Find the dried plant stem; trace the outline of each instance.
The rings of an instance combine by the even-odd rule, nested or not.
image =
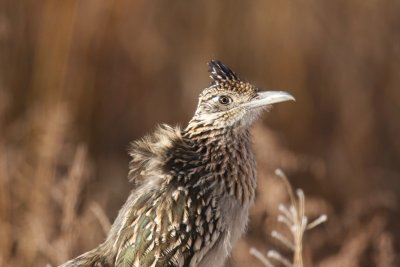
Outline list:
[[[288,206],[281,204],[277,207],[280,213],[277,218],[279,222],[286,226],[291,234],[292,241],[280,232],[275,230],[271,232],[272,237],[274,238],[293,252],[293,260],[291,261],[281,255],[278,251],[272,250],[268,251],[267,258],[265,257],[257,250],[254,248],[251,249],[250,253],[259,259],[266,267],[275,266],[266,258],[273,259],[286,267],[304,267],[303,258],[303,239],[305,231],[309,230],[326,221],[328,216],[322,215],[310,223],[308,223],[308,219],[305,215],[305,195],[302,189],[297,189],[295,194],[286,176],[282,170],[278,169],[274,172],[283,181],[288,193],[290,200],[290,205]]]
[[[90,210],[94,215],[98,221],[104,233],[104,235],[107,235],[111,227],[111,223],[101,206],[96,202],[93,202],[89,207]]]
[[[251,247],[250,250],[250,254],[254,256],[264,264],[264,266],[269,267],[275,267],[272,264],[260,251],[253,247]]]

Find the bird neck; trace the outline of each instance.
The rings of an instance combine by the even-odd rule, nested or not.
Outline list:
[[[255,192],[256,167],[255,160],[252,150],[250,136],[250,129],[247,127],[219,127],[207,125],[195,124],[192,121],[183,132],[182,136],[192,147],[200,157],[202,163],[205,170],[209,170],[213,175],[216,180],[220,181],[220,185],[228,195],[235,197],[241,204],[252,203]]]
[[[189,123],[187,127],[183,131],[182,136],[186,139],[188,139],[194,142],[200,142],[206,145],[208,144],[217,145],[228,145],[232,143],[243,142],[250,142],[249,127],[244,127],[238,123],[229,126],[221,124],[214,124],[196,120],[194,117]]]

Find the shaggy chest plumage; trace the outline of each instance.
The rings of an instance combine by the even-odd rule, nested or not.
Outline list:
[[[151,175],[160,177],[157,182],[139,181],[142,194],[133,200],[130,205],[135,207],[133,214],[120,225],[118,236],[130,236],[116,241],[116,246],[123,249],[118,252],[115,260],[119,265],[128,261],[130,266],[200,266],[206,252],[213,248],[221,251],[223,255],[227,255],[233,243],[243,231],[247,220],[248,209],[254,198],[255,186],[255,162],[251,148],[248,131],[236,131],[222,129],[198,133],[189,129],[180,134],[180,130],[164,126],[157,131],[155,135],[135,144],[132,151],[131,176],[134,180]],[[229,201],[229,205],[222,207],[220,203]],[[168,142],[163,139],[168,136]],[[235,212],[241,210],[241,215]]]
[[[118,215],[105,242],[98,247],[64,264],[63,266],[91,266],[172,267],[221,267],[234,244],[244,231],[248,218],[248,212],[254,198],[256,185],[256,168],[251,146],[249,130],[251,125],[266,105],[293,99],[290,95],[284,92],[260,92],[251,84],[241,81],[235,73],[217,60],[209,63],[212,84],[200,94],[198,107],[192,119],[184,130],[164,125],[160,127],[153,133],[134,143],[130,151],[132,158],[130,163],[129,180],[134,183],[134,188]]]

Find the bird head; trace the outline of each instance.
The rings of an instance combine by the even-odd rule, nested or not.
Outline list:
[[[277,103],[291,100],[295,100],[293,96],[286,92],[282,91],[261,91],[253,85],[243,81],[229,68],[218,60],[212,60],[209,64],[209,70],[212,81],[209,87],[203,90],[200,95],[197,109],[191,123],[198,126],[216,128],[233,127],[237,127],[241,128],[250,126],[263,110],[267,109],[271,105]]]

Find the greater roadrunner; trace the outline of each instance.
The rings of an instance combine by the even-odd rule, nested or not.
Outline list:
[[[159,127],[153,134],[133,143],[130,153],[132,157],[130,164],[129,179],[135,184],[135,188],[120,211],[105,242],[98,247],[61,266],[124,266],[141,267],[182,266],[221,267],[230,252],[232,247],[245,230],[248,219],[249,208],[254,200],[256,185],[256,163],[252,150],[249,130],[253,122],[268,105],[294,99],[291,95],[285,92],[271,91],[259,92],[255,86],[243,81],[225,65],[218,61],[210,61],[209,70],[212,84],[200,94],[197,110],[185,129],[175,128],[165,125]]]

